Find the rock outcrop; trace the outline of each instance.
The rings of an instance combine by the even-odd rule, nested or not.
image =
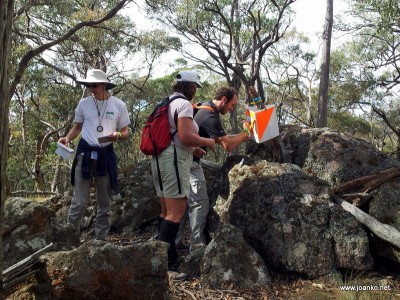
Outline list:
[[[294,273],[313,278],[342,270],[368,270],[376,265],[380,256],[398,265],[400,261],[399,250],[377,238],[332,200],[338,188],[345,182],[391,168],[400,166],[399,161],[380,152],[367,143],[328,129],[309,129],[285,125],[276,141],[259,144],[248,142],[247,155],[231,156],[221,165],[203,161],[211,206],[207,226],[212,241],[206,247],[194,248],[180,268],[194,276],[199,276],[203,285],[210,287],[234,285],[245,287],[268,284],[275,273]],[[80,239],[65,221],[72,194],[69,190],[65,195],[42,202],[23,198],[8,198],[5,204],[5,217],[2,232],[4,252],[4,268],[12,265],[47,245],[53,243],[53,252],[44,256],[42,272],[35,285],[28,282],[11,299],[23,299],[22,292],[39,293],[46,299],[93,299],[97,297],[155,299],[163,297],[166,290],[166,258],[167,244],[147,241],[123,245],[94,241],[80,242],[92,236],[96,205],[93,193],[84,213]],[[149,160],[143,160],[131,169],[123,170],[119,176],[120,194],[115,196],[112,206],[112,233],[121,237],[156,233],[155,221],[160,211],[159,202],[154,191]],[[381,222],[400,230],[399,177],[383,184],[370,194],[370,202],[364,203],[362,209]],[[139,298],[141,289],[154,298]]]
[[[265,161],[260,161],[249,166],[242,166],[236,165],[229,171],[229,195],[227,199],[220,197],[216,200],[215,211],[223,222],[227,222],[239,227],[242,231],[245,239],[261,256],[266,263],[279,270],[304,274],[310,277],[316,277],[326,275],[340,268],[345,268],[359,270],[366,270],[372,267],[373,261],[370,252],[367,234],[352,216],[330,201],[329,188],[326,182],[305,173],[297,165],[272,163]]]

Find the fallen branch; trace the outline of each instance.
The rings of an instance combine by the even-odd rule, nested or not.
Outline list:
[[[355,190],[360,193],[364,193],[369,192],[378,188],[384,183],[390,180],[395,177],[400,176],[400,168],[391,168],[372,175],[362,177],[346,182],[342,184],[336,189],[335,193],[342,193],[349,190]]]
[[[51,242],[50,244],[31,255],[19,262],[6,269],[2,272],[3,280],[3,289],[8,288],[18,283],[23,281],[31,275],[35,273],[35,271],[31,271],[25,274],[22,273],[29,271],[39,257],[39,256],[48,251],[54,245]]]
[[[356,197],[361,198],[370,197],[370,194],[363,192],[361,193],[357,193],[343,194],[342,197],[347,198],[351,198]]]
[[[197,300],[197,299],[194,295],[193,293],[192,293],[188,290],[184,288],[182,288],[178,286],[177,285],[177,289],[180,290],[180,291],[185,293],[189,295],[193,300]]]
[[[373,232],[376,236],[400,249],[400,232],[396,229],[391,226],[382,223],[377,220],[368,214],[351,204],[337,196],[333,196],[334,202],[339,205],[345,210],[351,214],[355,217],[357,221],[363,224]]]
[[[39,272],[41,270],[37,269],[36,269],[21,276],[11,281],[7,282],[6,281],[3,285],[3,289],[5,290],[11,287],[24,281],[31,276]]]
[[[57,196],[62,196],[58,193],[57,193],[49,191],[34,191],[22,190],[18,190],[9,193],[10,196],[27,195],[39,195],[52,196],[50,195]]]
[[[342,196],[346,201],[351,202],[348,200],[351,200],[352,204],[358,207],[360,207],[371,200],[374,196],[376,194],[376,190],[375,190],[370,193],[366,192],[359,193],[345,194],[342,195]]]

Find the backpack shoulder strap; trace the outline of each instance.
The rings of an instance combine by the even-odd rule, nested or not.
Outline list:
[[[163,101],[167,101],[168,103],[167,102],[168,106],[173,100],[180,98],[184,98],[182,99],[188,100],[185,96],[181,95],[177,96],[174,96],[170,98],[168,97]],[[174,113],[174,120],[175,126],[177,127],[177,123],[178,115],[176,110]],[[176,129],[171,135],[172,137],[177,133],[178,129],[176,128]]]
[[[198,104],[192,104],[194,110],[195,109],[205,109],[210,111],[215,112],[215,109],[212,107],[208,105],[203,105],[200,103]]]
[[[164,98],[157,106],[158,107],[166,106],[170,104],[170,103],[176,99],[181,98],[186,99],[184,100],[189,100],[186,97],[182,96],[174,96],[170,98],[168,97]]]
[[[181,95],[183,96],[174,96],[170,98],[168,96],[166,99],[169,103],[176,99],[181,98],[187,100],[188,100],[185,96]]]

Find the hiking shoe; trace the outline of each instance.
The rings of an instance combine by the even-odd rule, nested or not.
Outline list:
[[[173,282],[185,281],[189,279],[189,274],[185,273],[180,273],[170,270],[168,272],[168,278]]]
[[[179,266],[183,263],[184,259],[184,257],[180,256],[179,256],[171,263],[169,263],[169,270],[174,271],[178,271]]]

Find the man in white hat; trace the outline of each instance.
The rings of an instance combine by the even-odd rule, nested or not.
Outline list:
[[[90,89],[91,95],[80,100],[75,113],[75,124],[65,137],[60,138],[59,142],[66,146],[81,133],[81,137],[77,149],[71,172],[71,181],[74,188],[74,193],[68,213],[67,223],[74,225],[77,231],[80,232],[81,215],[90,197],[90,187],[93,179],[95,181],[96,187],[97,211],[95,226],[95,238],[105,241],[111,226],[111,200],[112,190],[117,191],[117,159],[112,144],[129,136],[128,127],[130,121],[127,108],[123,101],[109,94],[108,90],[117,86],[108,80],[106,73],[98,69],[92,69],[87,72],[86,78],[75,80]]]

